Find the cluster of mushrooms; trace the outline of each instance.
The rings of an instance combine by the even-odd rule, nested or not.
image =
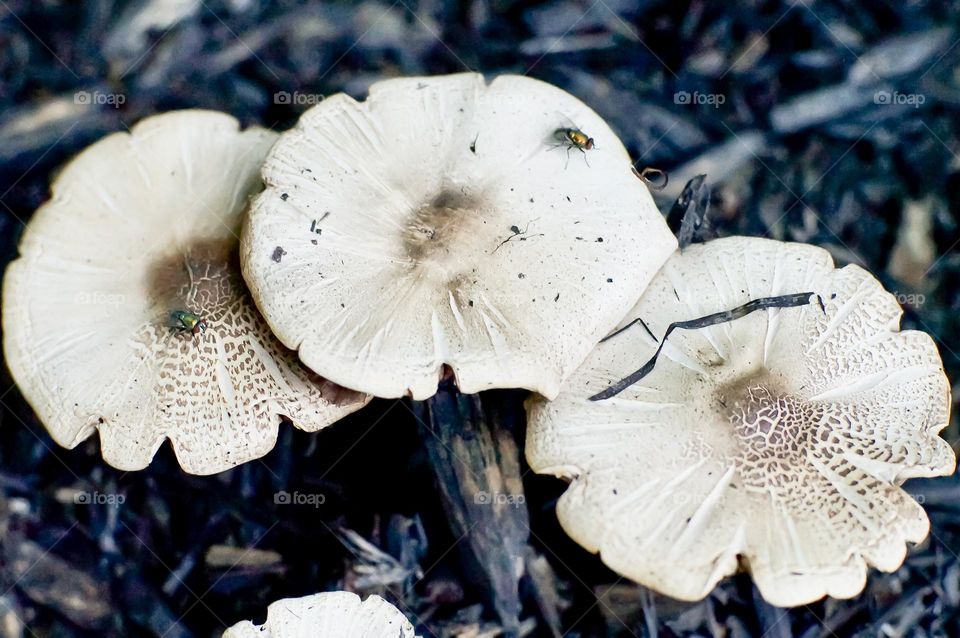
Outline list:
[[[747,568],[767,601],[786,607],[861,592],[868,564],[890,572],[929,531],[926,513],[900,486],[905,479],[950,474],[956,455],[938,433],[949,421],[950,391],[936,347],[926,333],[899,330],[900,307],[871,274],[855,265],[836,269],[828,253],[815,246],[733,236],[677,250],[677,243],[612,129],[586,105],[556,87],[526,77],[462,75],[380,81],[362,102],[338,94],[309,109],[289,132],[243,129],[226,114],[193,110],[156,115],[90,146],[63,169],[52,186],[52,198],[32,218],[2,286],[5,360],[28,401],[58,444],[72,448],[98,430],[104,460],[123,470],[143,469],[168,438],[185,472],[218,473],[271,451],[282,420],[309,431],[322,429],[376,397],[428,400],[448,373],[465,394],[499,387],[530,389],[526,454],[531,468],[571,482],[556,510],[566,532],[617,572],[676,599],[700,600],[726,575]],[[337,592],[275,603],[263,628],[237,624],[225,636],[295,635],[322,627],[343,627],[320,635],[413,636],[410,623],[384,600]],[[761,309],[738,318],[665,335],[672,324],[741,307],[753,300],[802,293],[810,303]],[[557,144],[557,131],[572,122],[596,144]],[[657,362],[641,379],[604,393],[647,361]]]

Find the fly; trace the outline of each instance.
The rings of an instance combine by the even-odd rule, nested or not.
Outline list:
[[[190,311],[182,310],[175,310],[170,313],[171,326],[181,331],[187,331],[196,336],[200,335],[208,328],[208,324],[202,315]]]
[[[589,167],[586,152],[595,148],[595,140],[583,131],[575,127],[571,126],[554,129],[553,138],[556,143],[552,148],[565,147],[567,151],[567,165],[569,162],[569,154],[572,149],[576,149],[583,153],[585,161]]]

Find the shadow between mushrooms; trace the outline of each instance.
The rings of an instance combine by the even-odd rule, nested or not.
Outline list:
[[[5,358],[20,388],[52,436],[60,444],[72,448],[99,429],[104,460],[123,470],[145,468],[164,439],[170,439],[182,468],[194,474],[215,473],[268,453],[276,442],[278,423],[286,416],[302,429],[316,431],[364,405],[369,397],[337,387],[307,370],[274,338],[251,301],[240,274],[237,256],[241,219],[250,195],[261,190],[258,169],[277,135],[257,127],[241,132],[236,121],[227,115],[208,111],[180,111],[144,119],[128,133],[114,134],[89,147],[65,167],[51,188],[53,198],[36,212],[21,240],[20,257],[9,265],[3,286],[3,321]],[[204,320],[206,331],[172,328],[171,312],[189,312]]]
[[[615,571],[672,597],[691,601],[706,596],[723,576],[748,568],[764,598],[776,606],[796,606],[828,595],[845,599],[861,592],[868,563],[888,572],[901,566],[907,542],[922,542],[930,526],[924,510],[899,485],[907,478],[947,475],[955,469],[954,452],[937,433],[949,423],[950,390],[937,349],[928,334],[899,330],[900,307],[871,274],[854,265],[836,270],[828,253],[817,247],[736,236],[689,247],[667,262],[623,324],[640,317],[659,339],[670,323],[733,308],[757,298],[814,290],[823,303],[757,312],[732,322],[672,334],[653,372],[612,399],[592,403],[588,397],[631,373],[650,357],[658,344],[638,325],[599,345],[552,402],[530,401],[527,457],[533,470],[573,480],[556,509],[564,529]]]
[[[279,600],[269,605],[266,623],[259,627],[248,621],[240,622],[228,629],[221,638],[293,638],[297,637],[350,638],[415,638],[413,626],[399,610],[379,596],[373,595],[362,601],[355,593],[340,591],[315,594],[300,598]]]
[[[283,134],[264,164],[265,188],[252,207],[241,250],[243,271],[255,300],[277,336],[317,373],[345,386],[387,398],[409,395],[421,400],[433,395],[445,364],[452,369],[461,392],[472,393],[491,388],[526,388],[553,397],[561,382],[632,305],[676,244],[645,185],[631,173],[629,156],[606,122],[576,98],[548,84],[521,76],[500,76],[488,85],[478,73],[447,76],[395,79],[374,84],[364,102],[336,94],[304,113],[295,129]],[[576,126],[596,141],[581,151],[560,134]],[[282,262],[271,258],[279,245],[287,252]]]

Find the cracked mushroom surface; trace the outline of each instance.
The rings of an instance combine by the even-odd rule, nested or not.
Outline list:
[[[325,381],[300,364],[296,356],[275,339],[255,307],[241,277],[237,252],[241,220],[250,196],[262,189],[258,170],[277,134],[256,127],[242,131],[233,117],[210,111],[179,111],[147,118],[127,133],[112,134],[86,149],[64,168],[51,187],[51,199],[34,214],[19,245],[20,256],[7,268],[3,289],[4,351],[14,379],[53,439],[71,449],[99,429],[103,459],[125,471],[144,468],[165,439],[170,439],[181,466],[190,473],[215,473],[266,454],[273,448],[282,416],[304,430],[318,430],[362,406],[368,398]],[[173,322],[172,312],[188,313],[182,322]]]
[[[341,591],[316,594],[300,598],[278,600],[268,606],[267,621],[260,627],[249,621],[240,622],[225,631],[223,638],[415,638],[413,625],[398,609],[379,596],[372,595],[362,601],[355,593]]]
[[[282,135],[264,165],[265,191],[257,198],[244,231],[241,255],[244,275],[273,332],[314,371],[342,385],[390,399],[406,395],[422,400],[434,394],[445,364],[451,368],[462,393],[495,388],[529,388],[552,398],[563,380],[634,303],[676,244],[645,185],[630,172],[630,158],[611,128],[581,101],[551,85],[525,77],[502,76],[487,84],[477,73],[447,76],[398,79],[375,83],[362,103],[340,93],[305,112],[294,129]],[[595,141],[581,149],[563,136],[564,129],[579,129]],[[282,249],[283,261],[272,258]]]
[[[731,309],[756,298],[811,291],[821,299],[801,307],[764,310],[709,328],[673,332],[652,373],[611,399],[593,402],[587,398],[641,367],[658,345],[639,324],[603,343],[567,381],[555,402],[528,402],[527,458],[533,470],[572,481],[556,507],[560,522],[569,535],[619,573],[676,599],[695,600],[707,596],[721,578],[741,567],[750,571],[763,597],[776,606],[796,606],[827,595],[845,599],[861,592],[868,564],[889,572],[901,566],[908,542],[922,542],[930,527],[925,511],[900,485],[907,478],[948,475],[955,469],[955,453],[938,434],[949,422],[950,390],[937,349],[927,333],[899,330],[901,308],[872,275],[854,265],[835,270],[830,254],[818,247],[737,236],[688,247],[671,258],[621,325],[640,317],[659,339],[671,323]]]

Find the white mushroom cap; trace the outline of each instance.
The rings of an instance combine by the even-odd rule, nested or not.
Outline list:
[[[414,628],[400,611],[379,596],[373,595],[362,601],[356,594],[343,591],[316,594],[300,598],[279,600],[268,606],[267,620],[263,626],[257,626],[249,621],[240,622],[226,630],[222,638],[414,638]]]
[[[337,94],[304,113],[295,129],[282,135],[264,165],[265,192],[253,204],[241,251],[244,275],[258,304],[277,336],[317,373],[340,384],[383,397],[427,398],[435,392],[443,364],[451,366],[461,391],[471,393],[490,388],[528,388],[551,397],[607,330],[629,309],[676,244],[644,184],[631,173],[629,156],[616,136],[597,114],[563,90],[526,77],[502,76],[487,85],[479,74],[389,80],[373,85],[364,103]],[[595,148],[584,152],[558,144],[556,129],[576,127],[595,139]],[[278,246],[288,254],[280,264],[270,258]]]
[[[899,331],[900,307],[873,276],[855,265],[836,270],[828,253],[818,247],[736,236],[689,247],[669,260],[621,325],[640,317],[659,339],[671,323],[732,309],[752,299],[812,291],[822,299],[801,307],[763,310],[714,327],[672,333],[653,372],[612,399],[592,402],[587,398],[640,368],[652,355],[657,345],[639,324],[599,345],[579,370],[567,380],[556,402],[530,401],[527,458],[535,471],[573,479],[556,510],[566,532],[617,572],[677,599],[694,600],[706,596],[721,578],[734,572],[742,558],[765,599],[777,606],[801,605],[827,595],[846,599],[864,587],[867,563],[892,572],[905,558],[905,542],[921,542],[930,526],[922,507],[898,486],[909,477],[949,475],[956,465],[953,450],[936,434],[949,423],[950,391],[935,344],[925,332]]]
[[[5,357],[17,384],[57,443],[72,448],[99,429],[104,460],[127,471],[144,468],[167,437],[185,471],[201,474],[217,472],[265,454],[273,448],[282,414],[303,429],[316,430],[361,407],[367,398],[325,382],[305,368],[271,334],[244,287],[236,254],[241,219],[250,195],[261,189],[258,168],[277,135],[262,129],[239,130],[235,119],[213,111],[183,111],[147,118],[127,133],[111,135],[88,148],[63,169],[52,187],[52,199],[35,213],[22,238],[19,258],[7,268],[3,290],[3,320]],[[170,313],[178,309],[202,314],[209,327],[198,336],[169,327]]]

